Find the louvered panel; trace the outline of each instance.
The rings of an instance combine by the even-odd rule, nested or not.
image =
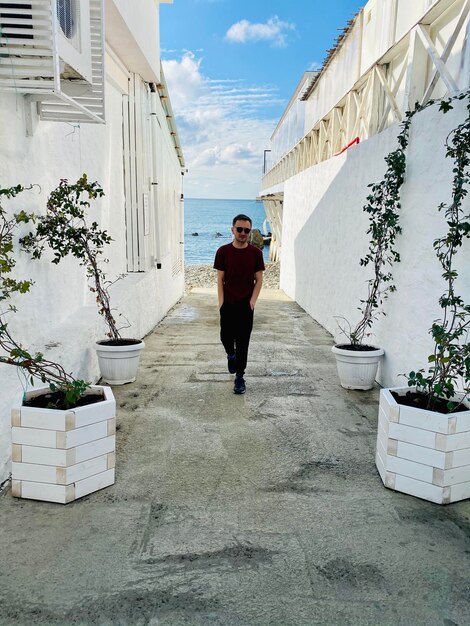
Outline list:
[[[101,110],[101,105],[96,103],[98,102],[91,98],[87,98],[82,97],[78,98],[73,98],[78,101],[79,101],[82,106],[95,112],[96,114],[96,112]]]
[[[3,6],[2,9],[2,15],[5,20],[14,19],[16,24],[16,16],[19,16],[23,18],[34,19],[43,19],[47,20],[47,17],[49,13],[49,10],[39,10],[32,7],[29,9],[20,9]],[[12,18],[13,15],[15,18]]]
[[[26,20],[26,19],[41,23],[41,22],[48,23],[48,19],[49,11],[36,11],[33,9],[10,9],[2,7],[0,10],[2,15],[2,23],[9,24],[18,24],[18,17],[22,20]]]
[[[105,89],[104,58],[104,23],[103,0],[90,0],[91,55],[92,61],[92,84],[87,83],[69,84],[62,80],[62,91],[78,106],[74,106],[69,102],[62,102],[59,106],[56,100],[41,102],[39,107],[41,120],[63,120],[65,115],[70,114],[69,121],[85,121],[99,123],[105,122],[105,104],[104,97]],[[83,118],[86,111],[90,112],[87,120]]]
[[[24,81],[21,85],[22,89],[6,88],[1,88],[2,91],[17,91],[26,94],[45,94],[54,93],[53,83],[51,81],[51,87],[47,91],[45,86],[45,82],[47,82],[42,79],[38,80],[29,79],[27,85],[26,89]],[[36,98],[39,100],[41,98]]]
[[[41,120],[103,123],[105,116],[104,96],[105,90],[104,51],[104,0],[89,0],[92,74],[92,82],[63,79],[60,77],[58,44],[57,40],[58,32],[56,12],[56,0],[11,0],[7,3],[0,0],[0,90],[34,94],[37,102]]]
[[[11,54],[17,54],[23,52],[25,48],[31,47],[32,50],[39,46],[40,47],[48,48],[51,40],[47,37],[35,37],[33,42],[32,37],[26,38],[17,37],[14,39],[5,37],[2,39],[0,41],[5,42],[4,46],[7,46],[9,51],[12,50]]]
[[[6,2],[2,0],[2,5],[1,9],[2,15],[23,15],[27,16],[31,15],[35,16],[49,13],[49,8],[44,9],[44,0],[39,0],[39,2],[35,2],[35,0],[28,2]]]
[[[48,92],[59,89],[58,70],[54,53],[54,26],[51,0],[30,0],[26,3],[22,0],[11,0],[7,3],[0,2],[0,89],[22,93],[37,93],[43,90]],[[24,8],[25,4],[29,4],[31,8]]]
[[[87,122],[102,123],[102,119],[94,114],[90,109],[84,107],[74,98],[69,97],[63,94],[57,94],[46,99],[41,99],[40,105],[41,115],[41,119],[52,121]]]
[[[105,122],[105,68],[104,64],[105,52],[104,11],[104,0],[90,0],[90,7],[92,68],[93,79],[92,90],[94,103],[92,106],[93,112]]]
[[[14,63],[18,66],[25,67],[34,67],[32,68],[42,67],[46,68],[50,66],[50,58],[45,58],[41,57],[21,58],[16,58]],[[9,58],[0,56],[0,64],[7,65],[11,65],[11,62]]]
[[[30,57],[42,57],[46,58],[48,57],[52,58],[54,56],[51,53],[50,49],[44,48],[40,48],[37,44],[35,48],[21,46],[15,47],[10,45],[10,51],[14,54],[16,59],[20,60],[21,58],[20,54],[24,54],[27,58]],[[27,41],[30,43],[30,40]]]
[[[6,17],[2,10],[0,9],[2,16],[2,29],[5,34],[8,28],[15,27],[18,25],[18,15],[11,17]],[[35,26],[39,29],[50,30],[50,25],[47,19],[47,15],[45,15],[43,19],[33,18],[28,20],[28,24]],[[27,29],[27,35],[31,34],[31,29]],[[33,17],[25,15],[24,17],[25,21],[27,17]]]
[[[15,68],[15,78],[17,86],[18,84],[18,80],[26,79],[28,80],[36,78],[46,79],[54,79],[54,72],[49,69],[41,68]],[[1,63],[0,65],[0,71],[1,69]]]
[[[31,28],[21,28],[17,26],[18,20],[15,26],[14,22],[10,24],[5,24],[2,17],[2,37],[11,40],[11,35],[25,35],[30,36],[33,34],[34,38],[40,39],[42,38],[47,40],[50,35],[50,29],[43,25],[40,25],[31,20],[30,22]]]
[[[51,117],[50,121],[63,122],[90,123],[90,115],[87,113],[83,113],[79,111],[74,107],[70,106],[63,109],[63,110],[51,111],[50,113]]]

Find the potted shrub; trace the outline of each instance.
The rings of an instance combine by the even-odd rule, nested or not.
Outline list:
[[[467,119],[449,135],[446,142],[447,156],[454,159],[452,197],[449,205],[441,204],[438,211],[444,211],[447,229],[443,236],[434,241],[434,248],[443,271],[446,288],[439,301],[442,312],[441,319],[434,321],[430,330],[434,345],[433,353],[428,357],[428,371],[422,368],[407,375],[408,387],[381,390],[376,455],[376,464],[383,482],[389,488],[441,504],[445,504],[470,497],[470,344],[469,340],[470,322],[470,307],[456,291],[458,275],[455,262],[458,251],[470,236],[470,214],[462,206],[470,181],[470,100],[467,104]],[[452,107],[449,100],[441,103],[441,109],[445,112]],[[470,96],[468,92],[457,97],[461,99]]]
[[[17,402],[11,411],[12,434],[12,495],[19,497],[66,503],[114,483],[115,417],[115,401],[110,387],[93,386],[68,374],[61,365],[47,359],[39,352],[28,351],[14,337],[8,325],[8,317],[17,310],[11,300],[15,295],[28,292],[32,284],[30,280],[18,280],[11,275],[15,266],[13,234],[18,224],[28,222],[35,217],[23,211],[9,218],[0,203],[0,363],[15,366],[24,378],[25,390],[22,399]],[[0,200],[17,196],[25,188],[18,186],[0,190]],[[33,385],[36,378],[47,385],[27,391],[27,382]]]
[[[367,342],[374,321],[382,311],[382,304],[389,294],[394,291],[393,278],[389,268],[396,262],[400,262],[400,257],[394,246],[396,238],[402,231],[399,224],[400,190],[403,183],[406,169],[406,148],[408,144],[411,121],[414,114],[423,107],[417,105],[413,111],[407,112],[398,137],[398,148],[386,157],[387,169],[383,180],[378,183],[370,184],[371,192],[363,209],[369,216],[369,227],[367,233],[370,237],[368,254],[359,261],[362,267],[372,266],[373,276],[368,282],[368,294],[366,299],[361,301],[361,318],[354,327],[344,318],[338,317],[338,323],[341,333],[346,336],[347,341],[333,346],[332,351],[335,356],[341,385],[347,389],[367,390],[373,387],[379,363],[384,353],[383,349]]]
[[[46,245],[54,252],[53,263],[57,264],[66,256],[70,254],[79,260],[80,264],[86,268],[87,277],[92,283],[88,286],[96,299],[99,314],[103,317],[108,329],[106,339],[97,341],[96,347],[102,380],[113,385],[118,385],[133,382],[136,377],[141,351],[145,345],[142,340],[122,337],[120,332],[123,327],[118,327],[111,308],[109,289],[114,282],[107,279],[102,267],[107,260],[102,257],[104,248],[112,239],[106,231],[100,229],[96,221],[88,224],[86,212],[89,208],[92,200],[103,196],[104,192],[97,182],[89,182],[85,174],[74,184],[69,184],[67,180],[61,180],[59,186],[49,195],[46,214],[37,218],[36,230],[21,240],[23,248],[32,254],[33,258],[40,259]]]

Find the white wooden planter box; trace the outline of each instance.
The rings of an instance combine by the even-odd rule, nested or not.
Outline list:
[[[399,405],[392,396],[391,390],[403,395],[411,388],[381,389],[380,397],[376,457],[376,465],[385,487],[440,504],[446,504],[470,497],[470,410],[454,414],[445,414]]]
[[[88,393],[101,390],[104,395],[104,401],[68,410],[61,410],[26,407],[19,404],[13,408],[11,413],[12,433],[12,494],[16,497],[35,499],[61,503],[67,503],[110,485],[114,484],[116,405],[112,391],[109,387],[93,386]],[[28,399],[47,391],[49,387],[42,387],[26,393]]]

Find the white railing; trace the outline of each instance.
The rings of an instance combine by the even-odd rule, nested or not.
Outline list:
[[[413,108],[415,103],[425,104],[431,99],[456,93],[468,87],[470,66],[469,60],[470,48],[466,42],[469,26],[470,0],[439,0],[423,17],[420,22],[411,29],[359,78],[354,85],[323,118],[318,120],[307,134],[273,166],[262,179],[262,189],[266,191],[300,172],[337,154],[351,143],[364,140],[402,119],[406,111]]]

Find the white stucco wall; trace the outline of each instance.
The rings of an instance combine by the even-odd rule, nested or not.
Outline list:
[[[80,128],[71,124],[52,122],[39,122],[33,137],[26,137],[23,117],[22,96],[0,92],[0,183],[2,187],[35,183],[40,186],[23,193],[14,201],[4,201],[3,206],[12,212],[21,208],[40,214],[44,212],[48,194],[63,177],[75,182],[85,171],[90,180],[99,180],[105,192],[104,198],[91,204],[90,216],[109,232],[114,240],[105,253],[110,260],[107,270],[108,277],[113,278],[127,270],[123,159],[122,94],[117,80],[108,80],[106,86],[106,125],[81,124]],[[88,288],[84,271],[73,258],[66,259],[57,266],[51,264],[49,255],[38,261],[31,261],[25,253],[19,253],[16,276],[35,280],[30,293],[17,298],[18,313],[11,317],[11,329],[25,347],[42,351],[47,357],[59,362],[76,377],[95,382],[100,376],[93,343],[104,336],[105,327]],[[172,271],[176,253],[170,244],[162,254],[160,270],[153,266],[149,271],[130,274],[112,287],[112,305],[130,321],[131,327],[122,334],[140,338],[151,331],[183,294],[185,273]],[[0,365],[0,483],[8,476],[10,463],[10,409],[13,402],[22,392],[24,384],[15,368]],[[166,125],[162,123],[157,151],[161,175],[158,187],[159,193],[177,200],[176,208],[179,216],[182,187],[181,169]],[[170,208],[163,200],[157,208],[166,216]]]
[[[281,270],[281,288],[339,340],[340,334],[334,316],[343,316],[355,324],[358,320],[359,299],[366,297],[369,268],[360,267],[359,260],[368,250],[367,217],[362,210],[369,192],[367,185],[382,179],[385,171],[384,157],[395,148],[398,129],[396,125],[344,153],[309,169],[287,181],[284,186],[284,207]],[[432,245],[434,240],[444,232],[446,227],[444,217],[437,210],[438,203],[450,201],[452,161],[445,159],[444,141],[447,135],[465,117],[464,105],[459,101],[453,111],[443,116],[434,106],[414,117],[408,151],[406,180],[403,186],[401,218],[403,233],[396,244],[402,261],[393,268],[397,292],[390,295],[383,308],[387,315],[374,324],[371,341],[385,349],[386,355],[377,377],[383,386],[401,384],[406,380],[398,375],[426,366],[432,346],[428,331],[433,321],[441,315],[438,300],[445,287]],[[467,239],[458,256],[458,266],[461,271],[459,289],[466,302],[470,302],[470,243]]]

